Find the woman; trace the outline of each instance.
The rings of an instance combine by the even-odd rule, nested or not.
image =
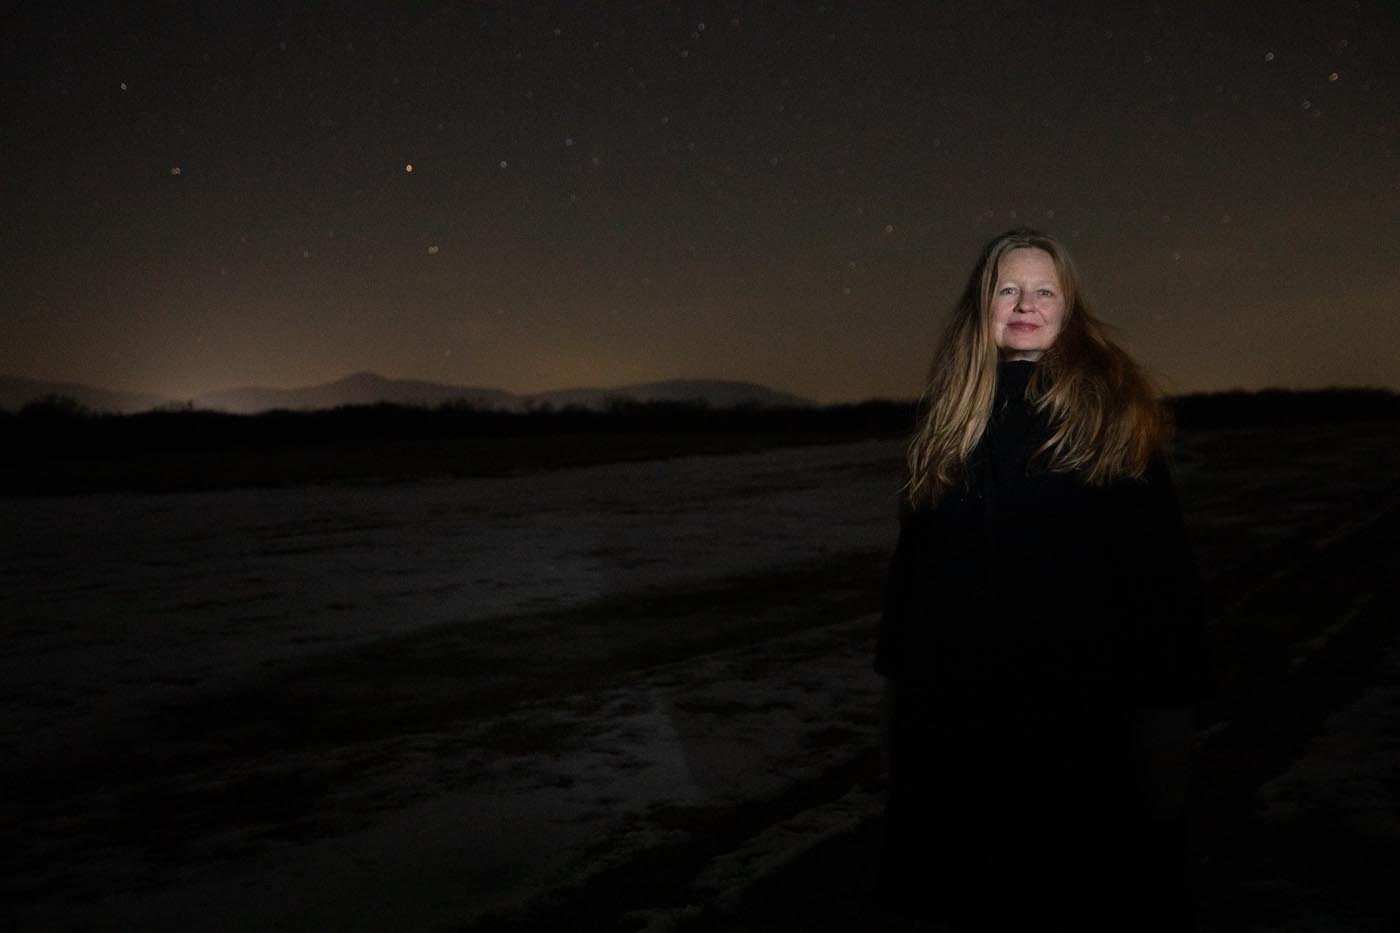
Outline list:
[[[1185,879],[1185,825],[1191,706],[1207,685],[1197,583],[1166,464],[1168,420],[1147,378],[1092,312],[1063,245],[1036,231],[1016,229],[986,246],[936,353],[915,436],[909,447],[901,533],[889,575],[875,668],[887,678],[887,732],[890,767],[885,882],[904,910],[954,929],[1191,930]]]

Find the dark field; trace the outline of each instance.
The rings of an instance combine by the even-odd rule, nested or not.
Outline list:
[[[670,458],[481,477],[273,489],[11,498],[0,503],[6,616],[0,638],[0,752],[6,844],[1,884],[7,929],[898,930],[872,900],[882,777],[874,746],[877,679],[868,669],[884,561],[893,543],[897,440],[816,444],[696,455],[674,440]],[[1392,878],[1400,859],[1400,582],[1400,421],[1295,419],[1290,425],[1183,426],[1176,452],[1181,497],[1208,592],[1219,693],[1199,717],[1195,857],[1203,921],[1209,930],[1392,930],[1400,919]]]

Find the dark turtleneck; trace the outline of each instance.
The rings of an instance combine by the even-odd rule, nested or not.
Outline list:
[[[999,491],[1013,488],[1022,483],[1032,471],[1032,459],[1036,451],[1050,436],[1049,424],[1027,398],[1027,389],[1037,364],[1031,361],[1003,361],[998,362],[995,397],[986,432],[974,466],[974,477],[984,498],[995,502]]]
[[[1003,359],[998,361],[997,370],[997,388],[998,396],[1022,397],[1031,377],[1036,369],[1036,362],[1028,360],[1015,360]]]

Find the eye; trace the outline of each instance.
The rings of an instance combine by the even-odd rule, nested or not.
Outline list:
[[[1040,296],[1048,298],[1054,297],[1055,294],[1053,290],[1047,288],[1043,288],[1038,291],[1038,293]]]
[[[1005,295],[1013,294],[1016,290],[1013,286],[1004,286],[999,289],[998,294]]]

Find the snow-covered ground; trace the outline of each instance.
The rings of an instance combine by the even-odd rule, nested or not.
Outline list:
[[[271,666],[294,664],[309,656],[424,629],[724,580],[742,574],[811,564],[844,552],[888,549],[895,524],[898,445],[879,442],[591,467],[515,477],[377,486],[336,486],[149,496],[115,495],[0,501],[0,578],[7,620],[0,644],[0,754],[18,754],[79,740],[96,722],[196,690],[217,689]]]
[[[620,928],[672,929],[783,870],[878,812],[878,796],[861,777],[872,769],[877,681],[868,668],[881,565],[894,539],[899,446],[874,442],[562,470],[502,479],[199,494],[0,501],[0,573],[5,615],[0,648],[0,776],[25,790],[0,804],[19,841],[1,867],[0,896],[19,913],[7,929],[462,929],[514,909],[545,916],[569,903],[618,903]],[[1344,428],[1288,432],[1217,431],[1184,437],[1179,447],[1181,493],[1208,587],[1225,623],[1317,563],[1317,555],[1369,546],[1400,500],[1400,434]],[[1380,678],[1336,713],[1296,762],[1257,787],[1262,819],[1285,825],[1323,809],[1395,837],[1394,684]],[[1311,670],[1378,608],[1353,597],[1284,635],[1282,677]],[[1235,723],[1210,723],[1206,742],[1229,742]],[[1253,878],[1305,898],[1294,877]],[[1333,915],[1313,904],[1318,930]]]
[[[646,817],[664,807],[719,810],[781,791],[831,757],[809,734],[844,729],[856,747],[868,741],[875,679],[868,669],[868,617],[768,622],[669,612],[616,629],[589,611],[694,592],[697,604],[737,582],[853,560],[876,568],[893,541],[899,449],[894,443],[859,444],[601,466],[509,478],[398,485],[0,502],[7,623],[0,644],[0,738],[9,772],[153,740],[170,765],[126,768],[112,783],[78,781],[9,882],[25,892],[67,885],[59,915],[84,928],[186,929],[216,903],[225,928],[424,929],[473,916],[618,863],[676,834]],[[219,740],[169,723],[230,693],[296,693],[294,703],[354,711],[376,705],[375,686],[323,671],[345,652],[389,642],[401,653],[432,652],[438,637],[471,658],[454,684],[437,681],[413,692],[449,700],[566,668],[583,652],[597,660],[581,690],[526,688],[517,702],[489,700],[490,717],[473,709],[334,743],[200,755],[187,749]],[[296,818],[312,828],[287,842],[287,817],[214,815],[204,797],[250,794],[249,811],[267,809],[263,787],[326,785]],[[155,842],[142,830],[111,832],[142,794],[166,797],[183,825]],[[668,661],[666,626],[695,626],[741,628],[717,649]],[[322,673],[304,686],[297,672],[308,666]]]

